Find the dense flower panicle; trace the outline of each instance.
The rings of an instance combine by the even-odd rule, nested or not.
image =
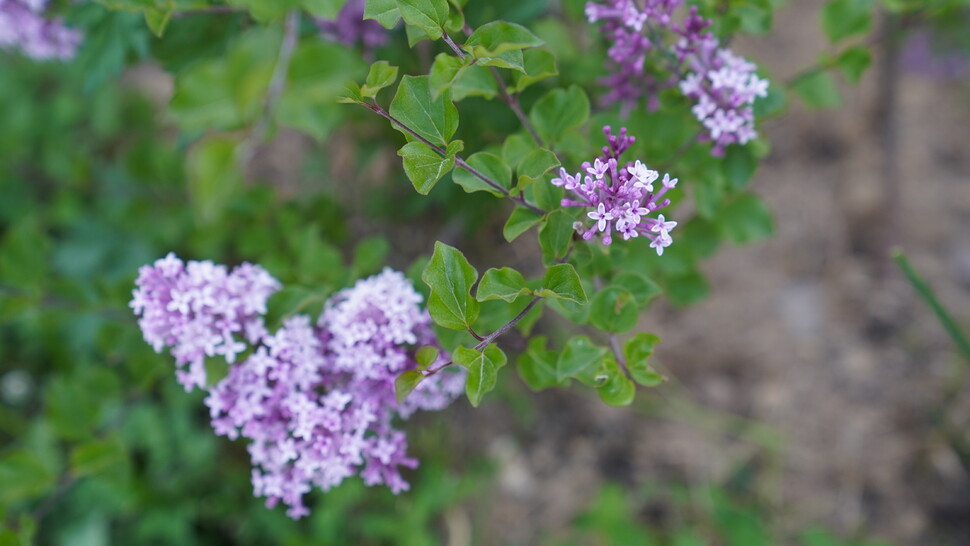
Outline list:
[[[650,246],[661,256],[664,249],[672,243],[670,232],[678,223],[666,220],[663,214],[658,214],[654,217],[647,216],[657,212],[670,204],[670,200],[664,197],[667,191],[675,187],[678,181],[665,174],[660,179],[660,173],[650,169],[640,161],[620,163],[620,157],[635,141],[635,137],[629,135],[624,127],[617,135],[612,134],[612,129],[608,126],[603,129],[609,145],[603,147],[602,154],[591,163],[587,161],[582,164],[583,171],[573,176],[562,167],[558,176],[550,182],[571,192],[576,198],[563,198],[561,205],[566,206],[584,207],[592,209],[586,216],[594,222],[588,228],[581,222],[577,222],[575,227],[585,240],[590,240],[597,232],[601,233],[602,243],[610,246],[614,229],[625,240],[642,236],[650,240]]]
[[[367,485],[385,484],[396,493],[409,488],[399,469],[416,467],[417,461],[407,455],[406,435],[392,426],[395,417],[406,418],[418,409],[435,410],[444,408],[464,391],[464,369],[447,368],[425,379],[400,406],[395,400],[394,380],[401,372],[418,367],[413,355],[417,345],[437,345],[428,313],[420,308],[421,297],[402,274],[388,269],[332,296],[316,325],[305,315],[290,316],[275,333],[269,334],[261,324],[267,297],[280,286],[264,270],[246,263],[230,272],[209,262],[182,262],[172,255],[142,269],[132,303],[148,342],[158,347],[172,345],[174,355],[181,346],[206,348],[212,342],[212,331],[230,322],[259,321],[248,357],[230,366],[227,376],[210,388],[206,400],[215,433],[231,438],[246,437],[253,468],[252,480],[255,495],[265,497],[270,508],[282,501],[293,519],[309,514],[302,497],[315,486],[325,491],[358,474]],[[248,289],[248,299],[239,302],[234,316],[207,311],[211,301],[235,300],[223,293],[228,290]],[[206,388],[204,374],[189,384]],[[195,324],[192,329],[178,329],[185,324]]]
[[[57,59],[69,59],[74,57],[83,35],[78,31],[67,27],[58,19],[47,19],[43,16],[46,0],[0,0],[0,49],[17,49],[27,56],[38,60]]]
[[[168,345],[176,361],[178,379],[187,391],[206,386],[205,357],[222,356],[230,364],[248,348],[244,340],[254,344],[265,336],[264,317],[267,299],[280,288],[279,283],[261,267],[246,263],[230,271],[224,266],[207,261],[184,263],[171,253],[149,266],[142,266],[130,306],[140,316],[139,323],[145,339],[158,352]]]
[[[608,89],[602,99],[606,104],[619,103],[625,115],[645,97],[648,109],[655,110],[658,104],[658,92],[676,86],[688,97],[696,101],[693,113],[705,128],[702,138],[713,142],[712,155],[722,155],[727,145],[735,143],[744,144],[757,137],[752,106],[755,98],[767,96],[768,82],[754,74],[756,66],[735,55],[727,48],[722,48],[716,37],[707,30],[711,22],[700,16],[694,6],[681,24],[674,21],[674,11],[682,4],[682,0],[606,0],[602,3],[588,2],[585,13],[590,23],[603,22],[601,30],[611,44],[608,53],[612,67],[611,74],[601,81]],[[647,65],[647,56],[655,52],[661,71],[651,71]],[[672,46],[666,43],[667,36],[673,36]]]
[[[366,0],[349,0],[338,14],[336,19],[332,20],[320,18],[314,19],[324,38],[349,46],[359,46],[365,53],[369,54],[388,41],[387,31],[376,20],[364,20]]]
[[[713,154],[718,156],[722,155],[727,145],[736,143],[742,145],[757,137],[754,122],[753,104],[756,97],[767,97],[768,82],[754,74],[756,66],[726,49],[715,49],[704,56],[697,54],[691,60],[693,70],[679,84],[683,94],[698,101],[692,109],[695,116],[708,131],[708,138],[714,143]]]

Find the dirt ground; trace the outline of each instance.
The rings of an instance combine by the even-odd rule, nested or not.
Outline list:
[[[970,544],[970,481],[953,439],[940,425],[943,414],[965,441],[970,425],[970,392],[956,377],[962,365],[950,340],[887,257],[887,242],[900,245],[964,325],[970,318],[970,93],[967,82],[942,82],[903,69],[898,75],[896,152],[884,148],[878,60],[858,88],[845,87],[845,106],[833,111],[810,111],[798,105],[763,128],[774,149],[752,184],[776,214],[777,233],[774,239],[740,248],[726,248],[704,267],[713,288],[710,299],[686,309],[656,306],[644,318],[642,326],[664,338],[657,357],[673,381],[653,392],[650,414],[606,408],[598,401],[562,394],[539,394],[536,434],[524,438],[501,432],[490,414],[464,415],[496,433],[490,448],[501,465],[492,518],[504,544],[531,544],[537,528],[557,528],[573,517],[606,478],[636,484],[680,478],[696,485],[722,482],[743,463],[758,466],[758,488],[778,508],[770,523],[784,536],[818,523],[846,535],[862,530],[897,544]],[[739,41],[733,48],[767,67],[779,82],[810,65],[826,45],[817,21],[822,0],[797,0],[778,12],[772,35]],[[957,402],[941,411],[946,392],[957,392]]]

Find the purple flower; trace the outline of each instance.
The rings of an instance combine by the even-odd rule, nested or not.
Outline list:
[[[65,60],[73,57],[82,39],[82,33],[63,25],[60,19],[45,19],[43,16],[46,0],[0,0],[0,49],[17,49],[27,56],[37,60],[58,59]]]
[[[395,417],[406,418],[418,409],[441,410],[464,391],[464,369],[444,369],[423,381],[400,406],[395,400],[394,380],[401,372],[417,368],[413,353],[418,345],[437,345],[428,313],[420,308],[421,297],[402,274],[388,269],[332,296],[316,325],[305,315],[290,316],[273,335],[263,327],[267,299],[280,285],[260,267],[246,264],[231,271],[210,262],[183,262],[171,255],[141,269],[132,303],[146,338],[157,350],[169,345],[178,362],[189,364],[189,371],[179,375],[187,389],[198,386],[209,391],[206,400],[215,433],[230,438],[246,437],[253,468],[252,479],[255,495],[265,497],[270,508],[282,501],[291,517],[300,518],[309,512],[302,499],[315,485],[325,491],[358,474],[367,485],[386,484],[395,494],[409,488],[399,469],[417,467],[417,461],[407,455],[406,434],[394,428]],[[208,389],[202,364],[206,356],[223,355],[230,365],[227,376]],[[234,364],[236,353],[249,350],[247,358]],[[249,346],[232,336],[241,331]]]
[[[722,156],[726,146],[735,143],[742,145],[757,137],[752,106],[755,98],[767,96],[768,82],[754,74],[756,66],[721,47],[717,38],[707,31],[710,21],[698,15],[697,8],[693,6],[681,25],[673,22],[673,13],[683,0],[604,0],[603,4],[590,1],[585,8],[589,22],[603,22],[601,30],[611,45],[608,52],[613,72],[601,81],[608,90],[601,100],[607,104],[620,103],[624,116],[645,97],[650,111],[657,108],[659,91],[677,86],[684,95],[696,101],[692,111],[706,130],[701,139],[713,141],[712,155]]]
[[[230,271],[224,266],[207,261],[184,263],[171,253],[151,266],[142,266],[130,306],[140,318],[139,323],[145,339],[158,353],[167,345],[176,359],[177,377],[186,390],[206,386],[205,357],[221,356],[230,364],[247,348],[240,338],[254,344],[265,335],[263,316],[266,312],[266,299],[280,288],[279,283],[259,266],[244,264]]]
[[[337,16],[336,20],[330,20],[319,18],[315,21],[322,35],[328,39],[349,46],[360,46],[365,53],[369,55],[378,47],[384,44],[388,40],[387,31],[375,20],[364,20],[365,0],[348,0]]]
[[[591,164],[585,161],[583,168],[588,174],[580,181],[580,174],[572,176],[563,167],[558,177],[550,182],[572,192],[576,198],[562,199],[561,205],[591,208],[586,214],[593,222],[589,228],[580,221],[574,226],[585,240],[590,240],[598,232],[602,233],[602,244],[611,245],[613,231],[620,233],[624,240],[641,236],[651,239],[650,245],[661,256],[663,249],[673,243],[669,233],[678,223],[673,221],[667,221],[662,214],[654,218],[647,216],[671,204],[663,195],[677,184],[677,179],[671,179],[668,173],[664,175],[660,190],[654,191],[654,182],[660,178],[659,173],[650,169],[640,161],[627,163],[623,168],[618,168],[619,157],[635,142],[635,137],[628,136],[625,128],[621,129],[618,135],[613,135],[609,126],[603,128],[609,146],[604,146],[602,155]]]
[[[692,110],[695,116],[708,131],[707,137],[715,143],[711,153],[717,156],[723,155],[725,146],[736,143],[742,145],[757,137],[752,106],[756,97],[767,97],[768,81],[757,76],[754,72],[756,66],[726,49],[709,49],[705,48],[687,56],[694,71],[688,74],[680,84],[681,91],[687,96],[698,101]]]

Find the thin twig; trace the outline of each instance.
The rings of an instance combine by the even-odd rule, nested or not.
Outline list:
[[[530,203],[521,195],[514,196],[503,186],[471,166],[461,158],[456,156],[455,161],[456,166],[464,169],[477,178],[481,180],[500,193],[505,197],[530,210],[540,215],[544,215],[546,211]],[[365,103],[361,103],[366,107],[389,121],[420,141],[443,157],[447,156],[447,151],[431,142],[396,118],[383,108],[377,104]]]
[[[493,66],[489,66],[490,71],[499,88],[500,96],[513,112],[536,144],[541,147],[545,146],[542,140],[534,127],[522,109],[517,96],[512,94],[508,91],[508,87],[498,70]],[[445,40],[459,56],[460,58],[464,59],[463,55],[446,34],[442,34]],[[464,32],[466,36],[471,35],[472,31],[471,27],[466,24],[464,27]]]
[[[628,378],[633,379],[628,369],[627,364],[622,352],[617,335],[611,331],[608,335],[609,344],[617,363],[623,372]],[[598,276],[593,276],[593,283],[597,291],[603,290],[603,284],[602,279]]]
[[[490,66],[489,68],[499,88],[500,96],[513,112],[536,144],[541,147],[544,147],[544,143],[538,134],[535,128],[522,109],[519,103],[517,95],[509,93],[506,83],[496,68]]]
[[[284,91],[291,60],[298,41],[300,15],[298,10],[293,10],[288,13],[284,22],[283,36],[277,60],[264,101],[263,112],[253,129],[243,148],[242,155],[243,165],[248,164],[255,153],[257,147],[264,142],[272,121],[272,118]]]
[[[479,343],[474,348],[476,351],[482,351],[496,339],[512,328],[527,314],[535,307],[542,298],[536,295],[522,310],[522,311],[507,323],[491,334],[487,336]]]
[[[459,58],[463,61],[465,60],[465,55],[461,50],[454,42],[446,32],[442,32],[442,38],[445,43],[452,49]]]
[[[504,325],[487,336],[483,338],[476,336],[476,338],[482,340],[472,348],[480,352],[490,345],[499,337],[511,329],[527,315],[538,303],[542,298],[536,295],[517,315]],[[428,370],[424,373],[425,377],[429,377],[437,373],[443,369],[454,364],[454,360],[449,361],[437,367]]]
[[[899,242],[898,237],[900,232],[898,218],[901,207],[900,189],[901,185],[899,162],[899,97],[900,31],[903,21],[896,15],[884,10],[882,32],[884,39],[881,46],[876,104],[873,114],[874,126],[883,156],[881,161],[882,201],[879,208],[881,220],[878,224],[876,253],[880,260],[877,266],[879,275],[884,278],[890,274],[892,266],[888,251]]]

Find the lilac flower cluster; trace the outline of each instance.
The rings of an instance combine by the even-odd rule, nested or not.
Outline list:
[[[180,381],[189,389],[195,386],[208,390],[207,403],[215,432],[233,439],[245,436],[253,467],[252,479],[255,495],[265,497],[270,508],[282,501],[293,519],[309,514],[302,497],[314,486],[327,490],[358,473],[367,485],[385,484],[396,493],[409,488],[398,468],[417,466],[417,461],[407,455],[406,435],[393,427],[394,417],[408,418],[414,411],[443,409],[464,390],[465,372],[451,367],[425,379],[400,406],[394,398],[394,379],[403,371],[415,369],[414,349],[420,345],[436,345],[429,315],[420,308],[421,297],[402,274],[388,269],[332,296],[315,325],[307,315],[290,316],[273,335],[263,325],[267,298],[281,286],[264,269],[246,263],[231,271],[210,262],[184,262],[171,255],[141,269],[131,306],[141,317],[139,322],[147,341],[158,350],[169,345],[177,362],[189,365],[189,372],[181,372]],[[204,357],[221,355],[231,364],[225,378],[207,388],[203,365]],[[248,350],[248,357],[233,365],[235,354]],[[235,333],[241,333],[251,346],[235,341]]]
[[[348,0],[335,19],[331,20],[319,18],[315,21],[321,33],[326,39],[349,46],[359,46],[368,55],[388,40],[387,32],[376,20],[364,20],[366,0]]]
[[[82,33],[67,27],[58,19],[44,19],[43,14],[47,0],[0,0],[0,49],[17,49],[35,60],[60,59],[69,59],[73,57],[82,39]]]
[[[678,181],[665,173],[661,181],[659,172],[650,169],[639,160],[621,165],[618,158],[635,142],[635,137],[628,135],[626,128],[621,128],[619,135],[613,135],[610,126],[603,127],[609,145],[602,147],[602,154],[591,163],[587,161],[582,164],[583,172],[572,176],[562,167],[559,176],[550,182],[572,192],[576,198],[563,198],[561,205],[591,208],[586,217],[594,221],[588,229],[581,221],[573,225],[585,240],[590,240],[597,232],[601,232],[603,245],[611,245],[613,231],[620,233],[624,240],[644,236],[650,240],[650,247],[656,249],[658,255],[662,255],[664,249],[672,243],[670,232],[678,223],[674,221],[667,221],[662,213],[653,218],[647,215],[657,212],[670,204],[670,200],[663,197],[667,191],[675,187]]]
[[[756,98],[767,96],[768,81],[755,75],[756,66],[722,47],[716,37],[705,30],[712,24],[693,8],[681,24],[674,21],[674,12],[684,0],[605,0],[605,3],[589,2],[585,8],[589,22],[603,21],[602,31],[611,43],[608,53],[614,69],[602,82],[609,90],[602,100],[608,104],[620,102],[625,113],[636,106],[642,96],[647,96],[648,109],[655,110],[658,105],[657,95],[661,90],[675,86],[696,103],[692,110],[705,129],[702,139],[713,141],[712,155],[721,156],[729,144],[744,144],[757,137],[752,106]],[[647,56],[654,51],[664,71],[648,71]],[[667,45],[665,32],[674,35],[673,45]]]
[[[196,387],[205,388],[207,381],[204,363],[206,357],[222,357],[230,364],[249,347],[242,340],[254,345],[266,336],[264,321],[267,299],[280,288],[279,283],[262,268],[246,263],[230,271],[225,266],[206,261],[184,262],[171,253],[151,266],[141,266],[130,306],[140,318],[139,325],[146,341],[158,352],[168,345],[176,361],[178,381],[189,391]]]

